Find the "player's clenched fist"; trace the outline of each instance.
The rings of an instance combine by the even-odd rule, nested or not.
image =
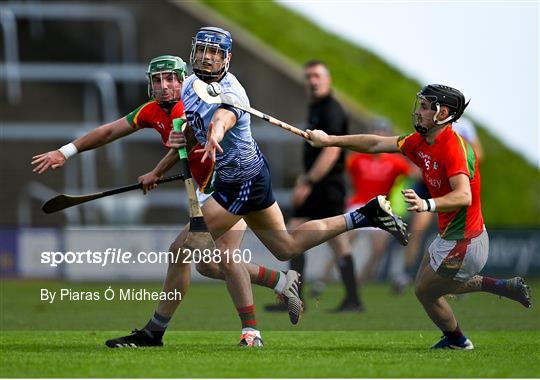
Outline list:
[[[169,135],[169,140],[168,142],[171,148],[175,149],[179,149],[185,147],[186,147],[187,144],[186,139],[183,133],[175,131],[171,131]]]
[[[324,131],[320,130],[309,130],[309,129],[305,131],[308,133],[309,137],[308,143],[312,146],[315,147],[324,147],[328,145],[328,136]]]
[[[54,150],[56,151],[52,151],[34,156],[33,155],[31,165],[35,165],[33,172],[36,172],[40,174],[44,172],[50,168],[55,169],[59,167],[63,166],[66,161],[66,157],[58,150]]]

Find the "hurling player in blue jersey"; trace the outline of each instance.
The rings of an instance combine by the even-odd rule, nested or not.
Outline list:
[[[311,220],[291,232],[287,231],[282,213],[275,200],[272,190],[270,172],[266,161],[251,133],[249,113],[224,105],[207,105],[193,92],[192,83],[198,78],[208,83],[219,82],[222,92],[242,103],[249,104],[249,100],[244,89],[234,75],[228,71],[231,58],[232,39],[229,32],[217,27],[202,27],[193,39],[190,60],[194,73],[185,80],[181,96],[184,103],[187,120],[198,142],[204,146],[202,161],[210,159],[215,162],[215,176],[212,195],[204,204],[202,210],[208,227],[215,239],[243,219],[275,257],[281,260],[288,260],[350,229],[374,226],[387,230],[403,244],[408,243],[405,226],[398,217],[393,214],[388,202],[381,196],[375,198],[363,207],[350,213],[320,220]],[[251,306],[250,265],[239,265],[223,259],[220,266],[225,275],[227,286],[236,305]],[[284,294],[291,315],[297,318],[303,305],[298,300],[296,282]],[[173,149],[185,146],[185,139],[182,133],[172,131],[169,141]],[[186,236],[184,231],[177,239],[180,244]],[[160,301],[160,306],[170,301]]]

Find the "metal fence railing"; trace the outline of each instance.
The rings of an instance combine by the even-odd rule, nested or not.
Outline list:
[[[75,3],[8,2],[0,5],[0,25],[2,29],[4,40],[4,55],[6,63],[2,69],[7,71],[6,75],[12,79],[6,83],[9,102],[14,104],[20,101],[21,95],[19,48],[19,41],[17,29],[17,20],[27,19],[32,22],[37,22],[45,20],[64,21],[77,21],[81,22],[88,21],[111,22],[117,26],[120,39],[121,54],[120,63],[127,64],[136,62],[137,43],[135,18],[131,12],[121,7],[110,5]],[[113,31],[109,31],[104,41],[105,45],[117,42]],[[113,51],[114,47],[105,46],[105,51]]]

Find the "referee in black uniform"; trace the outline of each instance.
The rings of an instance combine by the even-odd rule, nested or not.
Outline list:
[[[293,229],[310,219],[320,219],[338,215],[344,213],[346,192],[344,172],[345,160],[345,152],[340,148],[336,147],[314,148],[305,141],[303,155],[304,173],[299,176],[293,191],[292,203],[295,210],[294,216],[289,223],[289,228]],[[343,109],[333,96],[331,92],[331,78],[328,68],[323,62],[316,60],[311,60],[304,65],[305,82],[310,96],[310,101],[307,128],[312,129],[320,129],[331,135],[348,135],[348,119]],[[346,235],[342,234],[328,241],[338,264],[345,290],[345,297],[335,311],[363,311],[363,306],[358,295],[354,265],[349,240]],[[305,263],[305,254],[297,257],[290,262],[291,268],[303,275]],[[280,305],[267,306],[267,310],[280,310]],[[303,299],[301,290],[300,294]]]

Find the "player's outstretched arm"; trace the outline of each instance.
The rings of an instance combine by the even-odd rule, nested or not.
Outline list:
[[[42,173],[50,168],[55,169],[63,166],[68,158],[82,151],[94,149],[113,141],[119,138],[133,133],[136,129],[132,128],[125,117],[101,126],[95,129],[83,136],[78,138],[72,142],[56,150],[34,156],[31,163],[34,167],[33,172]]]
[[[166,155],[162,158],[153,170],[145,174],[138,177],[138,182],[143,184],[143,193],[145,194],[149,191],[157,187],[156,182],[172,167],[179,161],[178,153],[176,149],[170,149]]]
[[[103,125],[95,129],[83,136],[78,138],[73,142],[79,152],[94,149],[111,142],[117,139],[128,135],[138,130],[130,125],[126,117],[123,117],[110,123]]]
[[[307,141],[314,147],[324,147],[333,146],[340,147],[359,152],[370,153],[388,153],[399,152],[397,144],[398,136],[392,136],[392,137],[373,135],[362,134],[337,136],[333,135],[328,135],[324,132],[320,130],[308,130],[305,131],[308,133],[310,140]]]

